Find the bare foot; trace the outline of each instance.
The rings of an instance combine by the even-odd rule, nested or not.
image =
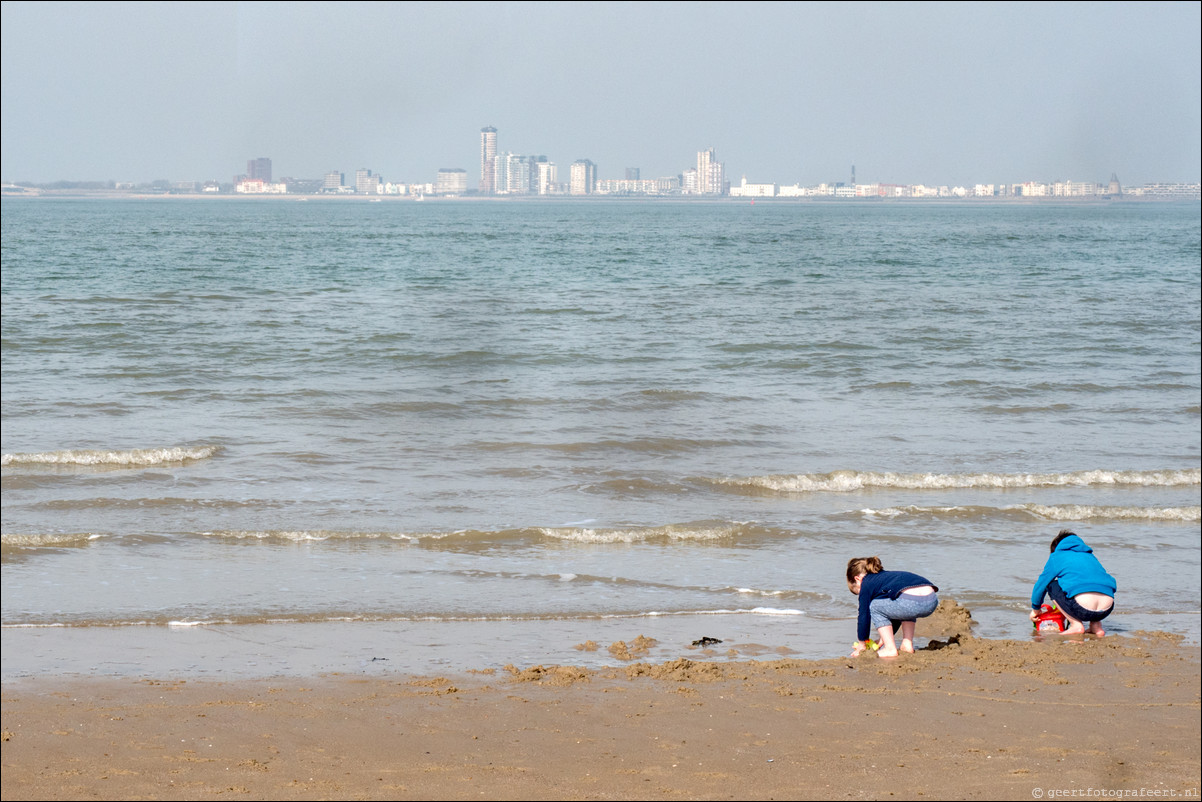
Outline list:
[[[1088,631],[1096,637],[1101,638],[1105,637],[1106,632],[1099,622],[1091,622],[1091,623]]]
[[[877,656],[880,658],[896,658],[899,654],[896,648],[889,649],[889,648],[882,646],[877,651]]]
[[[908,640],[903,640],[899,648],[901,652],[908,653],[914,653],[914,649],[912,641]]]
[[[1069,635],[1074,634],[1083,634],[1086,630],[1084,626],[1079,622],[1074,621],[1064,630],[1063,634]]]

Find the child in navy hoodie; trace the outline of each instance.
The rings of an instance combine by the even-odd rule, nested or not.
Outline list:
[[[877,655],[882,658],[895,657],[901,652],[912,653],[916,619],[931,615],[938,606],[937,587],[923,576],[903,571],[885,571],[879,557],[850,559],[847,569],[848,590],[859,597],[859,611],[857,627],[857,639],[852,656],[857,656],[866,648],[871,629],[876,629],[880,637]],[[902,636],[901,645],[896,643],[894,634],[900,628]]]
[[[1087,544],[1074,533],[1067,529],[1061,531],[1051,543],[1051,554],[1034,586],[1031,598],[1031,620],[1035,621],[1045,596],[1049,596],[1065,616],[1069,625],[1065,634],[1088,632],[1100,638],[1106,634],[1100,622],[1113,612],[1116,581],[1104,569]]]

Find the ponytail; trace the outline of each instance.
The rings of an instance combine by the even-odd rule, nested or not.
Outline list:
[[[879,557],[874,556],[863,558],[854,558],[849,561],[847,568],[847,580],[849,584],[854,583],[856,577],[862,574],[875,574],[883,571],[883,565]]]

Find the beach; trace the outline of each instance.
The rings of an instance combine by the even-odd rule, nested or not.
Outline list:
[[[272,203],[4,197],[3,226],[0,620],[4,798],[252,798],[1029,798],[1062,790],[1182,796],[1198,787],[1199,584],[1165,582],[1166,566],[1187,579],[1202,571],[1199,339],[1202,220],[1195,204],[989,205],[650,203]],[[1102,641],[1034,640],[1027,610],[1051,541],[1065,527],[1078,533],[1117,581],[1116,606]],[[859,606],[844,579],[849,558],[873,556],[937,585],[946,610],[919,625],[915,656],[848,659]]]
[[[1041,641],[990,640],[954,635],[894,661],[872,657],[720,663],[683,659],[657,664],[634,662],[606,671],[557,666],[528,666],[430,677],[333,675],[229,682],[116,678],[29,678],[3,687],[3,799],[883,799],[887,798],[1010,799],[1138,796],[1197,798],[1199,786],[1199,651],[1166,634],[1137,633],[1098,640],[1046,635]]]

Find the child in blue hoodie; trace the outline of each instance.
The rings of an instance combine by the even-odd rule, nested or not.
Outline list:
[[[1074,533],[1067,529],[1061,531],[1051,543],[1051,554],[1034,586],[1031,598],[1031,621],[1035,620],[1046,595],[1050,597],[1065,616],[1069,624],[1065,634],[1088,632],[1100,638],[1106,634],[1100,622],[1113,612],[1116,581],[1104,569],[1087,544]]]

